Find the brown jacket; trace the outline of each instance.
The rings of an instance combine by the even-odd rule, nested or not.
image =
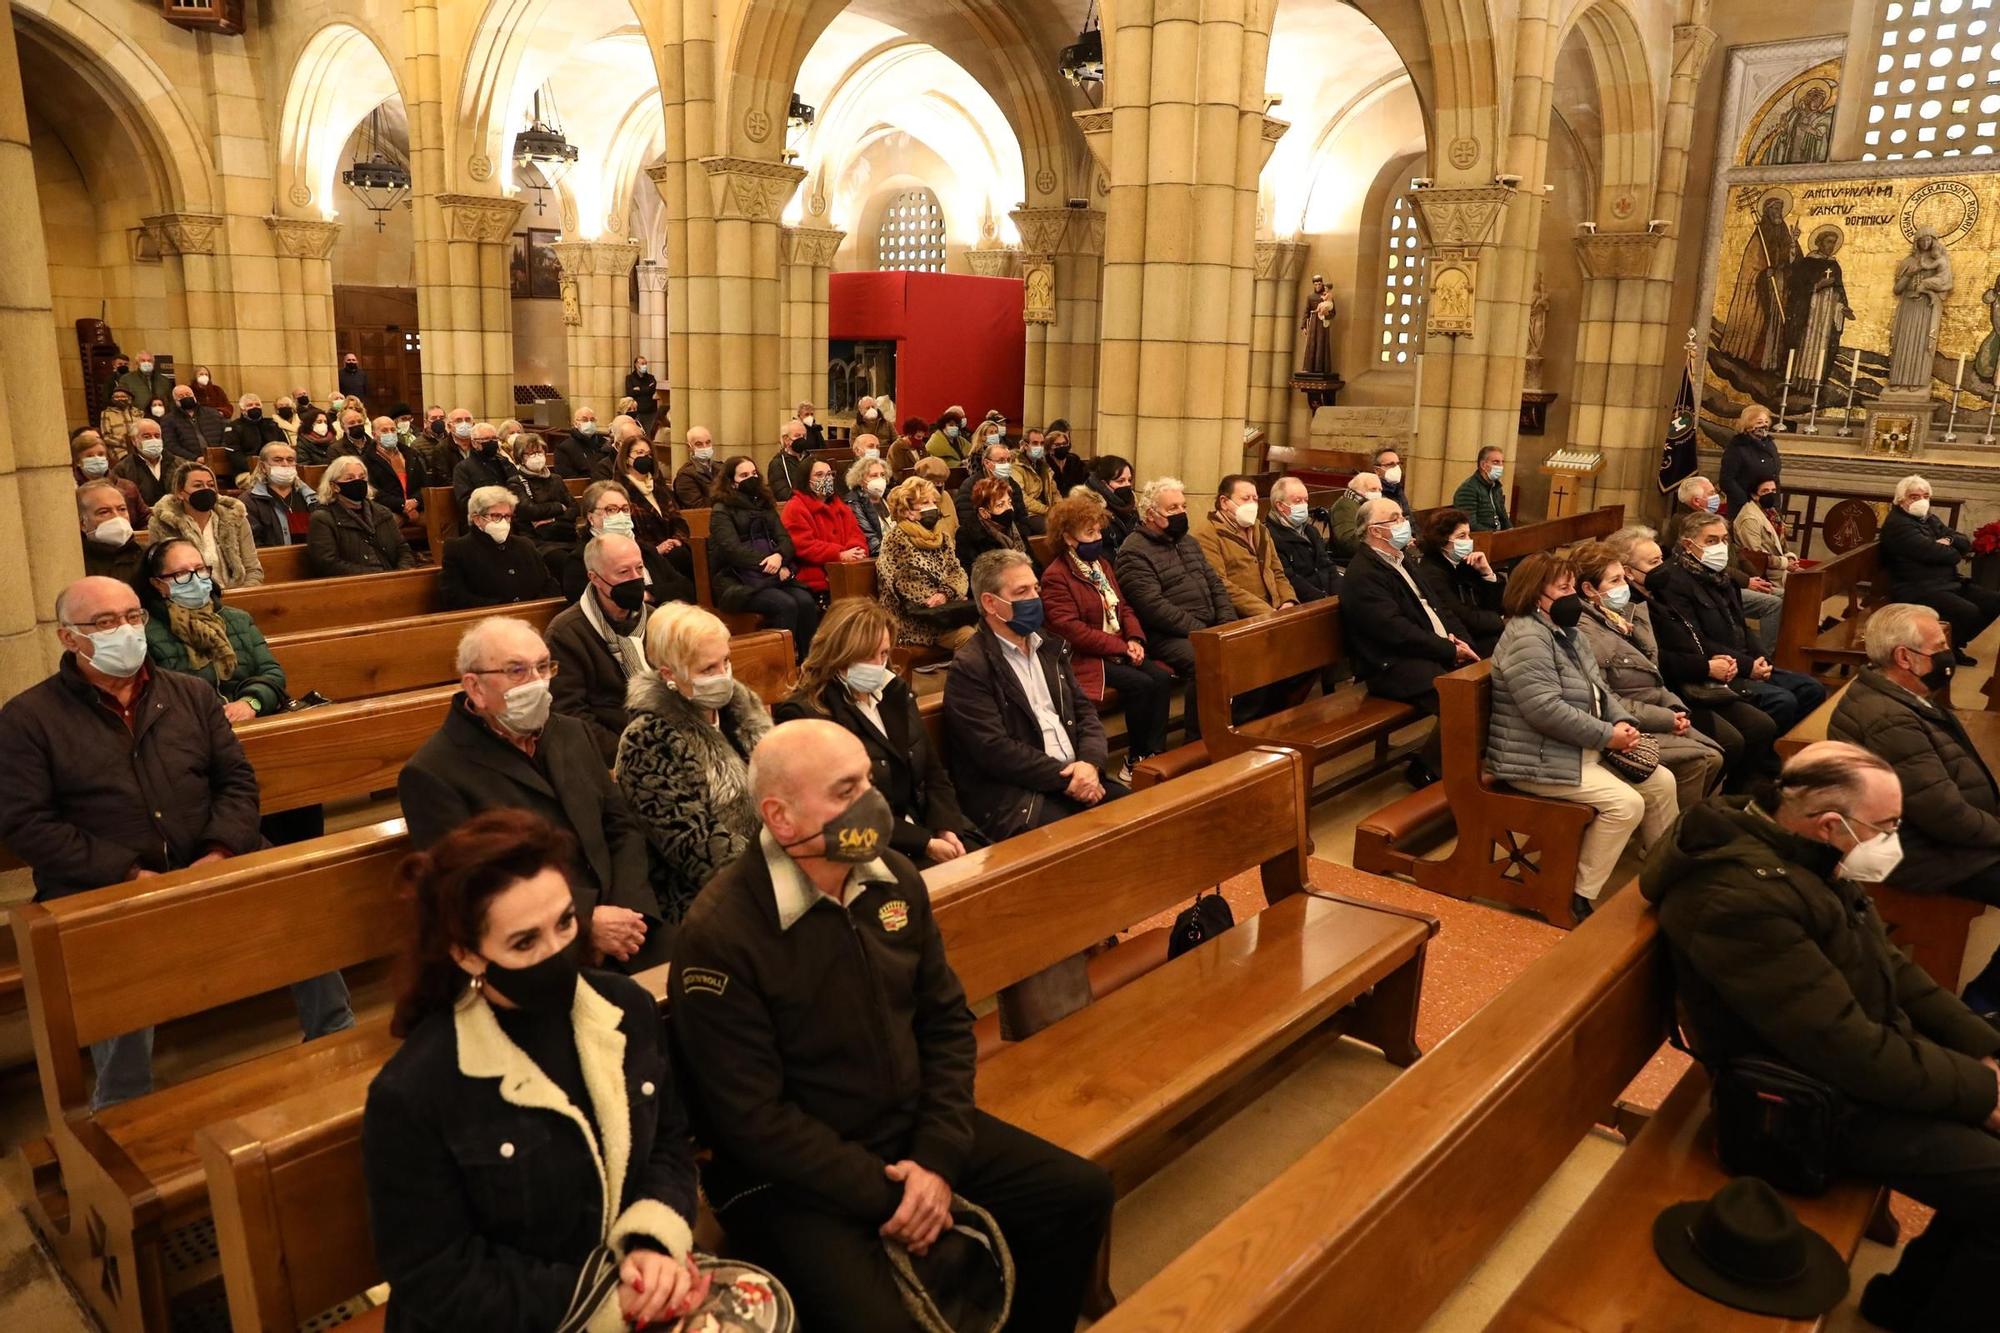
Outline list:
[[[1218,523],[1212,514],[1191,518],[1191,531],[1205,558],[1219,572],[1238,616],[1248,618],[1273,614],[1280,604],[1297,601],[1296,593],[1285,575],[1266,527],[1260,521],[1246,532],[1227,522]]]

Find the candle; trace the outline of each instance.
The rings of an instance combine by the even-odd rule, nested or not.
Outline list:
[[[1792,377],[1797,348],[1788,349],[1784,375],[1786,382],[1790,381]]]
[[[1967,359],[1962,353],[1957,360],[1957,366],[1954,384],[1955,393],[1961,388]]]
[[[1819,351],[1814,376],[1814,382],[1816,386],[1823,382],[1827,355],[1827,348],[1823,344]]]

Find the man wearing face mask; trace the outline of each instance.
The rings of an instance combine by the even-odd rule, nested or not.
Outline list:
[[[809,434],[807,428],[799,418],[790,419],[780,430],[778,451],[765,470],[767,487],[776,503],[783,506],[795,492],[807,489],[809,461],[806,456]],[[809,410],[811,405],[802,405]]]
[[[1894,489],[1894,503],[1883,523],[1878,543],[1892,599],[1932,607],[1950,624],[1957,665],[1976,664],[1968,650],[1972,642],[2000,615],[2000,593],[1980,587],[1960,572],[1958,565],[1972,554],[1971,540],[1948,526],[1932,509],[1932,488],[1923,477],[1914,475],[1901,478]]]
[[[656,377],[649,369],[648,359],[642,354],[634,358],[633,366],[624,379],[624,395],[634,400],[636,406],[633,414],[650,440],[653,433],[658,410]]]
[[[686,440],[689,461],[674,476],[673,487],[676,500],[683,509],[707,508],[711,505],[716,472],[715,448],[708,428],[697,426],[687,431]]]
[[[1016,475],[1018,467],[1013,450],[997,437],[967,469],[967,475],[955,492],[955,506],[959,529],[966,532],[978,526],[978,506],[973,497],[973,489],[978,481],[989,477],[1005,481],[1013,497],[1013,514],[1025,516],[1020,520],[1027,535],[1042,535],[1045,525],[1043,517],[1030,513],[1021,482]]]
[[[1730,540],[1722,571],[1736,588],[1746,617],[1755,623],[1755,641],[1765,657],[1774,659],[1784,600],[1776,584],[1764,577],[1752,574],[1742,559],[1739,547]],[[1704,476],[1695,475],[1683,479],[1677,486],[1675,494],[1682,508],[1680,516],[1691,514],[1720,515],[1723,505],[1723,493]]]
[[[369,397],[370,385],[368,373],[361,367],[356,354],[350,351],[344,355],[338,377],[338,386],[341,394],[350,398],[358,398],[364,401]]]
[[[1383,498],[1380,478],[1372,472],[1362,472],[1351,477],[1343,493],[1332,506],[1330,517],[1330,548],[1335,558],[1342,563],[1350,561],[1365,544],[1366,535],[1360,517],[1362,507],[1371,501]]]
[[[594,538],[585,545],[581,561],[589,579],[584,593],[550,622],[546,635],[551,658],[559,669],[551,684],[554,711],[582,722],[609,769],[615,762],[619,739],[629,719],[626,703],[628,681],[647,670],[644,637],[649,614],[643,553],[635,538],[614,534]]]
[[[230,466],[234,475],[239,478],[254,469],[260,451],[265,444],[286,439],[285,434],[278,422],[266,416],[261,397],[252,393],[243,395],[237,402],[238,413],[225,425],[222,445],[230,454]]]
[[[1404,481],[1404,470],[1400,453],[1396,448],[1386,446],[1377,450],[1374,455],[1374,471],[1381,483],[1383,497],[1396,501],[1406,513],[1410,512]]]
[[[497,426],[481,421],[473,426],[471,453],[454,468],[450,482],[461,511],[465,511],[473,492],[483,487],[499,487],[512,490],[518,485],[518,470],[512,461],[501,451]]]
[[[1116,578],[1145,630],[1148,656],[1169,666],[1188,689],[1183,709],[1190,740],[1200,738],[1196,697],[1194,653],[1189,637],[1194,631],[1237,620],[1238,615],[1228,589],[1191,534],[1184,484],[1177,478],[1159,477],[1144,484],[1135,503],[1139,524],[1120,546],[1115,557]]]
[[[825,1312],[825,1329],[908,1330],[918,1327],[904,1306],[886,1242],[922,1259],[951,1225],[954,1195],[990,1212],[1009,1246],[1016,1275],[1010,1330],[1074,1328],[1109,1216],[1112,1190],[1103,1170],[975,1108],[972,1016],[945,952],[920,875],[889,843],[893,819],[888,802],[869,783],[869,757],[859,741],[832,722],[800,719],[772,730],[755,751],[750,780],[762,829],[756,842],[708,883],[681,926],[672,968],[672,1034],[698,1138],[714,1150],[704,1187],[735,1244],[781,1277],[803,1309]]]
[[[296,451],[292,445],[282,440],[262,446],[249,486],[241,497],[257,547],[301,545],[307,536],[312,508],[318,503],[318,496],[299,478]]]
[[[129,449],[133,428],[143,415],[134,405],[129,393],[122,388],[114,387],[108,395],[108,403],[99,415],[99,431],[114,461],[124,456]]]
[[[176,386],[170,409],[161,422],[167,453],[178,460],[195,461],[204,459],[207,447],[222,447],[225,423],[221,415],[212,408],[200,403],[191,386]]]
[[[615,445],[601,434],[594,409],[582,406],[573,415],[573,424],[570,434],[556,443],[555,468],[558,474],[566,478],[591,478],[608,450],[615,453]]]
[[[1247,477],[1232,474],[1221,479],[1213,509],[1193,527],[1193,535],[1205,558],[1221,576],[1240,619],[1253,619],[1296,606],[1298,598],[1279,561],[1275,543],[1261,522],[1255,484]]]
[[[422,493],[432,482],[422,457],[404,449],[401,435],[392,417],[382,416],[364,424],[357,413],[350,410],[342,444],[336,447],[335,453],[353,452],[362,460],[377,502],[395,514],[404,526],[421,523],[423,506]]]
[[[85,483],[76,489],[76,501],[83,540],[84,566],[87,574],[114,580],[137,590],[143,587],[146,548],[137,541],[124,495],[113,481],[105,479]]]
[[[1880,1328],[1927,1333],[1972,1333],[1993,1327],[1992,1276],[2000,1267],[2000,1030],[1969,1010],[1892,943],[1864,886],[1892,878],[1901,858],[1899,830],[1906,811],[1896,773],[1885,760],[1854,745],[1832,740],[1808,746],[1784,766],[1772,803],[1718,796],[1688,811],[1648,859],[1639,881],[1672,948],[1675,979],[1691,1045],[1711,1071],[1754,1056],[1828,1084],[1845,1102],[1830,1164],[1841,1175],[1887,1186],[1938,1210],[1923,1236],[1907,1245],[1896,1271],[1870,1281],[1859,1303],[1863,1317]]]
[[[404,766],[397,785],[413,845],[426,849],[473,815],[495,808],[524,809],[569,832],[577,841],[577,860],[570,877],[578,911],[590,921],[590,948],[605,955],[605,965],[633,971],[665,961],[670,940],[658,921],[658,906],[650,885],[647,843],[582,722],[551,710],[554,661],[540,636],[526,622],[494,616],[465,631],[456,656],[462,684],[443,725]]]
[[[1271,486],[1269,512],[1263,520],[1285,578],[1300,603],[1309,603],[1340,594],[1342,574],[1309,508],[1306,484],[1294,476],[1283,476]],[[1319,517],[1324,522],[1328,511],[1320,510]]]
[[[1864,636],[1870,663],[1844,691],[1828,729],[1829,737],[1857,744],[1892,764],[1904,792],[1903,859],[1889,881],[1895,887],[1917,893],[1947,893],[2000,905],[2000,787],[1959,718],[1950,700],[1954,661],[1947,630],[1934,609],[1894,602],[1871,613]],[[1979,980],[1966,988],[1967,1001],[1980,1013],[2000,1012],[2000,967],[1990,960]]]
[[[1473,532],[1511,529],[1513,523],[1508,513],[1503,478],[1505,469],[1504,450],[1490,445],[1479,450],[1474,473],[1458,486],[1452,504],[1468,514]]]
[[[172,397],[175,385],[173,372],[162,367],[158,367],[152,354],[144,349],[136,353],[134,365],[118,377],[115,385],[126,391],[134,404],[143,407],[155,398],[167,400]]]
[[[175,870],[211,864],[261,848],[258,784],[212,683],[192,675],[148,667],[146,615],[133,588],[116,580],[88,576],[63,590],[54,607],[63,656],[55,674],[0,707],[0,752],[8,755],[9,781],[0,788],[0,840],[33,870],[36,900],[46,900]],[[152,1031],[143,1029],[92,1044],[95,1109],[151,1092]],[[308,1039],[353,1026],[345,987],[337,973],[294,985],[291,990]]]
[[[113,479],[129,481],[148,506],[157,503],[166,492],[171,472],[165,465],[165,447],[159,423],[142,416],[133,424],[129,450],[111,469]]]

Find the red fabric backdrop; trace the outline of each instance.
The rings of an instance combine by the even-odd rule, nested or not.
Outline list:
[[[897,341],[897,380],[894,396],[900,418],[919,416],[929,423],[949,405],[963,405],[974,423],[990,408],[998,408],[1018,423],[1022,414],[1025,359],[1022,282],[1018,279],[912,272],[832,273],[830,281],[829,337],[837,339]]]

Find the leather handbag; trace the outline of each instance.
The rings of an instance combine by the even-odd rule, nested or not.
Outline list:
[[[1224,896],[1219,891],[1197,896],[1194,903],[1176,916],[1168,942],[1168,959],[1176,958],[1194,947],[1234,926],[1233,912]]]
[[[1641,733],[1637,744],[1626,750],[1606,750],[1600,755],[1603,765],[1622,778],[1635,785],[1644,781],[1656,771],[1660,762],[1659,746],[1655,736]]]

